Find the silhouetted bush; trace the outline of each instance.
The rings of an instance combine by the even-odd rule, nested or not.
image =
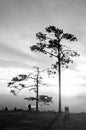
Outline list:
[[[4,111],[8,111],[8,107],[5,107]]]
[[[17,108],[15,106],[14,111],[17,111]]]

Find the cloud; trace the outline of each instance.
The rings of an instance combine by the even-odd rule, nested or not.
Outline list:
[[[9,59],[10,57],[10,59],[13,58],[15,59],[18,58],[29,60],[27,59],[31,60],[35,58],[34,57],[28,54],[27,54],[24,52],[16,48],[14,48],[8,44],[9,45],[2,43],[0,43],[0,55],[1,57],[0,58],[4,58],[4,57]]]
[[[86,100],[86,95],[85,91],[81,93],[82,94],[77,95],[77,98],[84,100],[82,101]]]
[[[18,49],[13,47],[8,44],[8,45],[4,43],[0,43],[0,66],[3,67],[23,67],[27,68],[32,66],[38,63],[39,64],[41,64],[43,61],[43,59],[37,55],[33,53],[30,52],[26,53]]]
[[[86,99],[86,96],[84,95],[80,95],[78,96],[77,97],[77,98],[82,99]]]
[[[42,69],[50,67],[54,60],[48,57],[47,56],[40,53],[38,54],[39,53],[34,53],[30,51],[31,52],[27,51],[28,52],[23,51],[23,49],[20,50],[14,47],[14,46],[12,47],[11,45],[4,43],[0,42],[0,67],[7,68],[11,67],[14,68],[14,67],[17,68],[24,68],[29,69],[33,66],[37,66],[41,68]]]
[[[24,68],[28,69],[32,68],[31,64],[27,64],[20,61],[13,60],[15,61],[7,60],[1,60],[0,58],[0,67],[7,68],[11,68],[9,67],[14,68]]]
[[[79,83],[80,88],[81,87],[85,87],[86,89],[86,83]]]

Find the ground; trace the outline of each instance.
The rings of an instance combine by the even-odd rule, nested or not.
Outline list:
[[[52,126],[50,130],[86,130],[86,113],[80,113],[76,114],[74,113],[69,115],[69,119],[65,119],[64,117],[64,113],[60,115],[57,119]]]
[[[20,111],[0,111],[0,130],[45,130],[50,122],[55,118],[56,114],[57,113],[51,112],[36,112]]]
[[[77,113],[79,114],[72,113],[69,115],[69,119],[65,119],[64,117],[64,113],[63,113],[60,115],[57,114],[59,113],[51,112],[41,112],[35,113],[37,112],[20,111],[0,111],[0,130],[86,130],[86,113]]]

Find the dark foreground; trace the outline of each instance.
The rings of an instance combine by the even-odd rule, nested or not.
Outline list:
[[[71,114],[70,113],[69,120],[67,117],[65,120],[64,115],[64,113],[60,115],[57,119],[52,126],[50,130],[86,130],[86,113]]]
[[[49,125],[56,116],[57,114],[53,112],[36,112],[20,111],[0,111],[0,130],[46,130],[48,125]]]
[[[0,130],[86,130],[86,114],[84,113],[74,114],[70,114],[69,119],[65,119],[64,117],[64,113],[63,113],[60,115],[56,114],[58,113],[50,112],[41,112],[35,113],[37,112],[20,111],[0,111]]]

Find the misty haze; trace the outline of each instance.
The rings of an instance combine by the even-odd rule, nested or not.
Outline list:
[[[0,130],[26,130],[30,129],[37,130],[67,130],[71,129],[76,130],[86,130],[86,44],[86,0],[77,0],[73,1],[69,0],[34,0],[0,0]]]

